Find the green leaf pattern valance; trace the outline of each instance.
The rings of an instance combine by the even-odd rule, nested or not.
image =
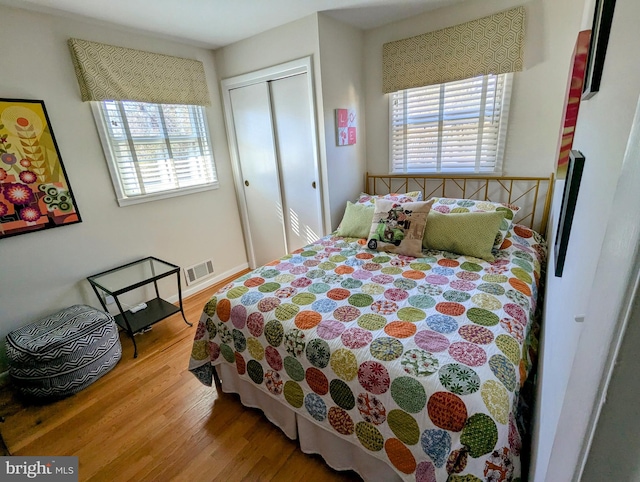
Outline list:
[[[387,43],[383,47],[383,92],[388,93],[410,88],[420,87],[465,79],[481,75],[521,71],[523,67],[523,51],[525,10],[523,6],[451,27],[405,39]]]
[[[165,55],[72,38],[68,41],[83,101],[125,100],[164,104],[210,105],[210,100],[203,65],[200,61]]]

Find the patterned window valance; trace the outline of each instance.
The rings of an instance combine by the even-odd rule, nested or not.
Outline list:
[[[524,8],[523,6],[455,26],[405,39],[387,43],[383,47],[383,92],[388,93],[405,89],[430,85],[465,79],[481,75],[521,71],[523,67]]]
[[[73,38],[68,41],[83,101],[124,100],[165,104],[211,105],[202,62],[198,61],[82,40]]]

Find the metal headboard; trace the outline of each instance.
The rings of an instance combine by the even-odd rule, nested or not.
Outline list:
[[[365,186],[365,191],[370,194],[386,194],[392,192],[407,192],[419,190],[423,192],[423,199],[427,200],[433,197],[445,197],[471,199],[513,204],[521,208],[514,219],[515,223],[525,225],[546,237],[546,232],[551,203],[554,173],[547,177],[512,177],[508,176],[492,177],[453,175],[378,175],[366,173]]]

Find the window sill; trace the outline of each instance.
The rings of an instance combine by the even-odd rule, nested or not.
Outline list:
[[[169,198],[186,195],[209,190],[218,189],[219,185],[217,181],[215,183],[184,188],[176,190],[159,192],[157,193],[143,195],[130,197],[118,197],[117,201],[120,207],[122,207]]]
[[[497,170],[492,170],[490,169],[477,171],[471,170],[457,169],[459,170],[444,170],[440,171],[430,170],[401,171],[393,171],[389,173],[390,175],[405,176],[411,176],[416,175],[420,176],[425,175],[444,175],[449,176],[462,175],[466,177],[481,176],[501,176],[503,171]]]

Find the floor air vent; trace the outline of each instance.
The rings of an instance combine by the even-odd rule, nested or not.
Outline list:
[[[201,279],[209,276],[214,273],[213,260],[207,260],[198,264],[185,268],[185,272],[187,285],[191,285]]]

